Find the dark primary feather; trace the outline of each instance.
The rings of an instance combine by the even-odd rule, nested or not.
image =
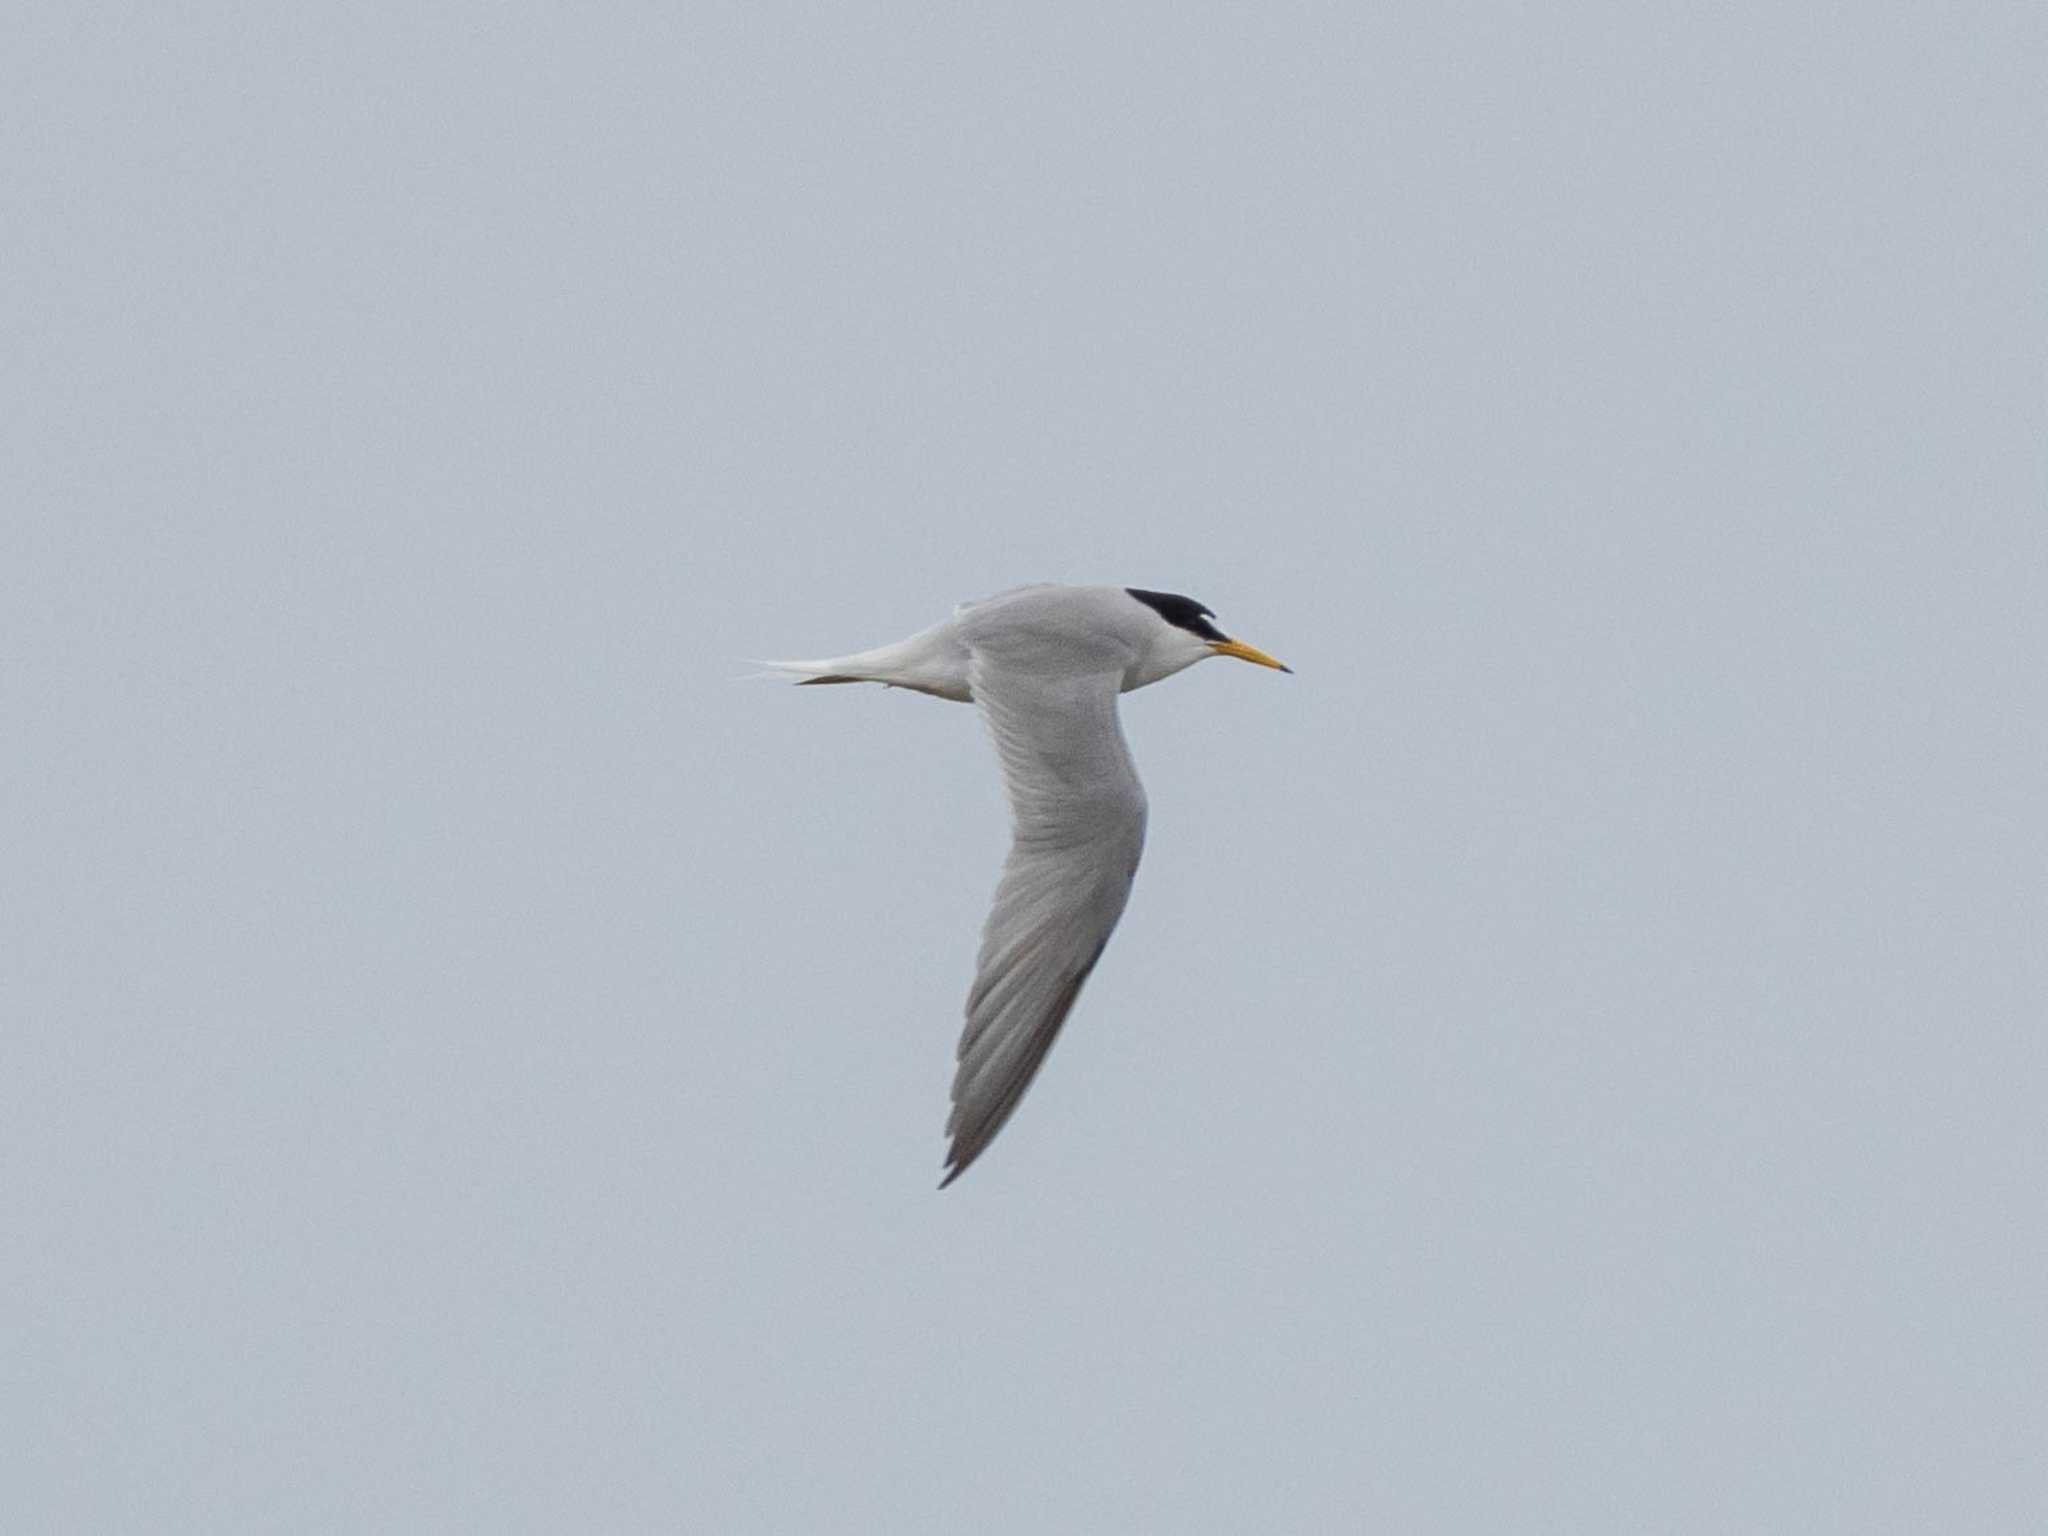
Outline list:
[[[1084,965],[1055,995],[1047,1013],[1026,1038],[995,1092],[976,1110],[970,1125],[962,1103],[956,1100],[947,1125],[947,1135],[952,1138],[940,1189],[948,1187],[979,1157],[1014,1112],[1037,1073],[1102,952],[1107,940]]]

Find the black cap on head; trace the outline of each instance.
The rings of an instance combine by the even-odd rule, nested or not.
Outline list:
[[[1126,588],[1129,594],[1157,612],[1164,620],[1205,640],[1220,642],[1229,638],[1210,621],[1214,616],[1211,609],[1186,596],[1132,588]]]

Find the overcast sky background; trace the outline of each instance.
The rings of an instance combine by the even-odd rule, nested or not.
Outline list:
[[[0,53],[0,498],[4,1023],[0,1023],[0,1514],[14,1531],[2022,1531],[2048,1523],[2046,691],[2048,14],[2040,5],[1008,6],[14,6]],[[741,682],[745,656],[826,654],[895,638],[990,590],[1050,578],[1189,591],[1299,676],[1215,663],[1124,702],[1153,817],[1131,910],[1019,1118],[960,1185],[935,1193],[958,1012],[1008,830],[992,756],[972,711],[905,694]]]

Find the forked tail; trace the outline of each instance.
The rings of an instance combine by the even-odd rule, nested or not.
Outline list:
[[[769,670],[762,675],[793,679],[799,685],[855,683],[872,679],[842,669],[854,658],[832,658],[819,660],[773,660],[761,661],[754,663]]]
[[[871,682],[964,702],[971,697],[966,675],[967,654],[947,623],[897,642],[855,653],[819,659],[762,661],[770,674],[791,678],[801,684]]]

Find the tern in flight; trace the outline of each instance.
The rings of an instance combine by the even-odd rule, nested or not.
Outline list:
[[[962,606],[947,620],[897,643],[830,659],[765,663],[806,685],[873,682],[976,705],[994,738],[1013,815],[1013,842],[984,929],[958,1047],[944,1188],[968,1168],[1001,1130],[1032,1082],[1124,910],[1144,841],[1147,803],[1118,722],[1117,694],[1150,685],[1212,656],[1232,657],[1285,672],[1292,669],[1216,627],[1213,611],[1189,597],[1135,588],[1034,584]]]

